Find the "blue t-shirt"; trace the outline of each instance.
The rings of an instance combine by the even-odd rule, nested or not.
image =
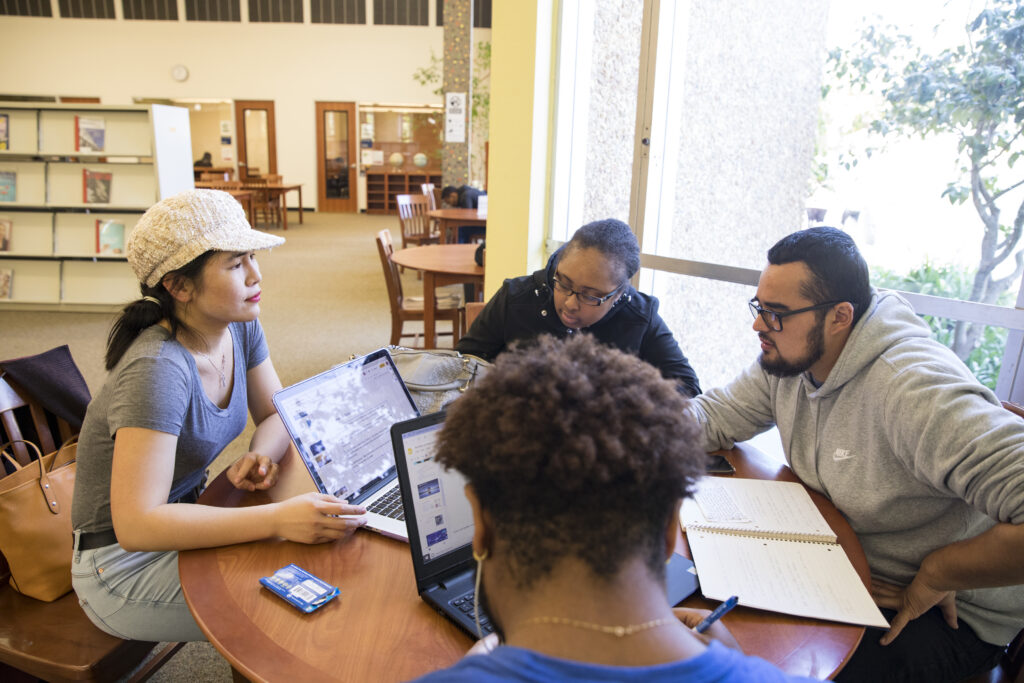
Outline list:
[[[72,511],[72,528],[90,532],[112,529],[110,509],[110,483],[115,434],[121,427],[139,427],[178,436],[172,485],[168,501],[176,500],[200,484],[207,468],[222,450],[244,430],[248,415],[246,372],[264,362],[269,353],[261,325],[255,320],[247,323],[230,323],[229,330],[232,335],[234,364],[232,392],[227,407],[222,409],[213,403],[205,393],[193,356],[161,326],[154,325],[142,331],[109,374],[104,386],[88,407],[79,439]]]
[[[815,679],[787,675],[761,658],[745,655],[713,640],[708,648],[700,655],[682,661],[646,667],[627,667],[596,665],[551,657],[517,647],[500,646],[487,655],[466,656],[450,668],[431,673],[417,680],[429,683],[464,681],[468,683],[493,682],[606,681],[624,682],[633,681],[649,683],[685,681],[689,683],[811,681]]]

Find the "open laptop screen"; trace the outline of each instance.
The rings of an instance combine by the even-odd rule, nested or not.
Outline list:
[[[474,528],[471,506],[464,493],[465,479],[456,469],[446,470],[434,460],[437,437],[443,425],[441,421],[402,433],[402,445],[413,506],[406,508],[406,518],[414,517],[416,532],[423,563],[427,564],[456,550],[470,546]]]
[[[383,348],[366,356],[336,367],[275,393],[274,403],[296,447],[320,490],[356,503],[395,473],[390,433],[391,424],[417,416],[416,408],[387,351]]]

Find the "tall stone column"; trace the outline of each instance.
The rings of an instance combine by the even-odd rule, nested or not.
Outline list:
[[[461,186],[469,183],[471,90],[472,56],[472,0],[437,0],[444,2],[443,84],[445,107],[445,140],[443,145],[442,162],[443,185]]]

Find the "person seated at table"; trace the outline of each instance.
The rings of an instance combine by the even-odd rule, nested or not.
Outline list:
[[[257,426],[247,453],[229,467],[227,477],[238,489],[265,490],[277,482],[278,462],[287,450],[289,438],[272,404],[272,393],[281,388],[258,317],[263,290],[255,252],[283,244],[285,239],[253,230],[232,195],[214,190],[190,190],[158,202],[142,216],[127,240],[127,259],[140,283],[142,297],[128,304],[110,332],[106,355],[107,381],[87,409],[77,450],[77,472],[71,513],[75,542],[71,579],[84,611],[98,628],[117,637],[151,641],[189,641],[205,639],[186,606],[179,579],[177,551],[244,542],[277,536],[298,542],[319,543],[346,537],[362,524],[363,509],[327,495],[307,494],[270,505],[225,509],[194,504],[210,463],[245,428],[248,412]]]
[[[442,191],[441,197],[444,204],[451,208],[461,208],[474,209],[478,208],[479,197],[487,194],[486,192],[467,185],[463,185],[458,187],[452,186],[446,186]]]
[[[582,331],[591,334],[601,342],[636,355],[659,369],[664,377],[680,381],[682,390],[691,396],[701,393],[698,378],[669,329],[658,313],[659,303],[656,297],[638,292],[628,281],[638,271],[640,263],[638,242],[627,224],[613,218],[591,222],[578,229],[569,241],[551,256],[546,267],[530,275],[506,280],[455,347],[459,351],[492,360],[513,342],[546,333],[564,338]]]
[[[701,441],[707,450],[726,448],[777,425],[789,465],[805,484],[828,497],[852,524],[872,569],[872,595],[891,625],[889,630],[870,628],[836,681],[957,681],[993,667],[1024,622],[1024,427],[948,348],[930,338],[930,330],[898,294],[871,289],[867,265],[854,242],[843,230],[819,226],[785,236],[770,249],[750,308],[762,349],[758,361],[725,387],[713,389],[690,402],[689,409],[702,427]]]
[[[479,197],[486,195],[486,191],[482,191],[467,185],[458,187],[446,186],[442,191],[441,197],[443,205],[453,208],[478,209]],[[457,227],[457,243],[470,243],[486,235],[486,227],[471,225],[465,225]]]
[[[704,470],[705,456],[698,443],[695,423],[683,413],[687,400],[649,364],[582,334],[563,341],[546,334],[501,356],[492,370],[450,407],[438,444],[436,462],[463,473],[474,522],[472,545],[480,583],[477,595],[496,630],[453,667],[425,676],[422,681],[793,681],[763,659],[744,655],[724,624],[718,620],[704,636],[691,630],[709,612],[672,608],[666,596],[665,567],[676,546],[680,505]]]

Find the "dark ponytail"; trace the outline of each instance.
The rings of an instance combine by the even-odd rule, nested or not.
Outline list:
[[[107,372],[114,368],[140,333],[145,329],[163,320],[169,321],[171,337],[175,337],[180,329],[190,329],[177,316],[174,299],[161,282],[154,287],[140,286],[142,297],[130,303],[122,310],[122,314],[114,323],[108,336],[105,363]],[[164,276],[173,278],[190,279],[198,283],[201,271],[206,262],[215,252],[207,251],[181,268]]]

